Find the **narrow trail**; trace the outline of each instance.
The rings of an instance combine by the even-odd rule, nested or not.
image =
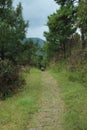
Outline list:
[[[51,76],[49,72],[42,72],[42,86],[43,86],[42,90],[42,94],[41,98],[39,102],[40,109],[36,114],[32,116],[32,118],[27,127],[27,130],[63,130],[63,122],[62,124],[63,118],[63,101],[61,100],[60,93],[56,80]]]

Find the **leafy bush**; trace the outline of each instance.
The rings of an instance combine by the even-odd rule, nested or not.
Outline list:
[[[13,65],[9,60],[4,60],[0,61],[0,92],[2,97],[5,98],[6,98],[8,94],[15,91],[15,88],[16,90],[18,86],[17,85],[20,79],[19,78],[19,68],[18,67]]]

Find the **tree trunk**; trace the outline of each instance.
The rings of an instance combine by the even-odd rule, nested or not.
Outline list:
[[[4,51],[4,47],[2,47],[1,50],[1,59],[4,60],[5,56]]]
[[[83,50],[86,46],[84,34],[83,30],[81,30],[81,38],[82,44],[82,48]]]
[[[63,50],[64,60],[66,57],[66,45],[64,41],[63,43]]]

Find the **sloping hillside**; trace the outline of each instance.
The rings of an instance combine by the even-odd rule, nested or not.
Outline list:
[[[38,43],[41,48],[45,43],[45,40],[44,40],[40,38],[35,37],[31,37],[29,38],[25,38],[23,41],[24,44],[25,42],[31,40],[35,43]]]

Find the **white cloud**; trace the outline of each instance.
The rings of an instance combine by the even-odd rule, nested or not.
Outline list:
[[[42,27],[29,28],[27,32],[27,37],[35,37],[42,38],[44,41],[45,39],[43,35],[44,31],[49,29],[46,27],[48,26],[40,26]]]
[[[35,0],[14,0],[14,6],[15,6],[20,2],[22,3],[23,9],[23,15],[25,20],[29,20],[30,26],[27,33],[27,37],[37,37],[44,38],[43,36],[43,32],[47,30],[47,28],[48,27],[44,26],[45,25],[47,21],[47,17],[51,14],[56,11],[57,8],[58,10],[58,5],[53,1],[55,0],[36,0],[36,3]]]

